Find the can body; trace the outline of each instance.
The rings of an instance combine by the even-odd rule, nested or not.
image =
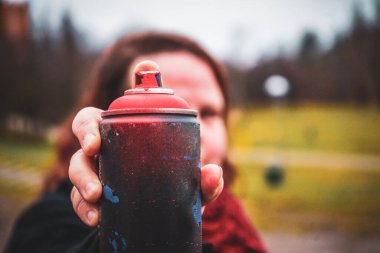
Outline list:
[[[201,253],[201,205],[200,182],[200,145],[199,124],[194,115],[162,114],[141,114],[119,115],[104,117],[100,125],[102,142],[99,160],[99,174],[103,187],[103,195],[101,201],[101,214],[99,231],[100,247],[100,253],[129,252]]]

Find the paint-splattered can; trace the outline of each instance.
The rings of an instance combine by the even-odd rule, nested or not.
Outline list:
[[[99,174],[103,187],[103,195],[101,201],[101,217],[99,229],[100,253],[129,252],[200,253],[202,248],[201,241],[201,201],[200,178],[200,143],[199,124],[196,118],[196,111],[190,109],[186,101],[174,95],[172,90],[162,88],[159,71],[145,71],[137,73],[135,87],[126,91],[124,96],[117,99],[112,103],[107,111],[103,112],[100,127],[102,144],[99,160]]]

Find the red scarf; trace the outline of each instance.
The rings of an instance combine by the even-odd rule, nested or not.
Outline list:
[[[208,205],[205,210],[202,217],[202,225],[203,241],[213,244],[214,250],[221,253],[251,253],[255,252],[264,253],[268,252],[261,240],[257,232],[244,212],[243,208],[235,197],[234,198],[226,187],[217,200]]]

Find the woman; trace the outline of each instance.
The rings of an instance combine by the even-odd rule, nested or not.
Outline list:
[[[53,171],[47,178],[45,186],[46,191],[54,189],[59,185],[58,190],[67,194],[67,189],[71,187],[67,182],[68,175],[74,187],[70,194],[74,210],[81,220],[87,225],[93,227],[99,223],[98,203],[102,190],[96,171],[94,158],[98,153],[100,145],[98,126],[101,111],[106,109],[112,100],[120,96],[130,84],[127,76],[133,76],[133,72],[160,68],[163,76],[165,87],[173,89],[177,95],[187,100],[192,108],[198,110],[201,130],[202,189],[204,204],[209,203],[203,214],[202,225],[203,241],[211,243],[216,252],[267,252],[236,199],[230,194],[229,189],[234,177],[235,172],[233,166],[227,161],[227,137],[226,126],[228,102],[227,86],[224,74],[219,64],[198,45],[185,37],[171,34],[157,33],[142,33],[123,37],[106,50],[97,64],[91,84],[81,103],[80,108],[84,108],[74,118],[67,121],[72,123],[73,136],[69,129],[70,123],[65,124],[61,135],[58,151],[58,161]],[[91,229],[82,224],[81,240],[76,239],[71,247],[88,249],[95,245],[96,235],[92,235]],[[19,222],[18,227],[25,227],[25,222]],[[38,212],[37,207],[28,212]],[[224,173],[216,164],[222,165]],[[149,59],[155,62],[143,62]],[[29,219],[34,215],[28,215]]]

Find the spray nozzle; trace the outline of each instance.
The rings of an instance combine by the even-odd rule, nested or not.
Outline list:
[[[151,70],[149,71],[141,71],[136,73],[135,76],[135,81],[134,88],[141,88],[145,89],[152,88],[162,88],[161,75],[160,71],[156,70]]]

